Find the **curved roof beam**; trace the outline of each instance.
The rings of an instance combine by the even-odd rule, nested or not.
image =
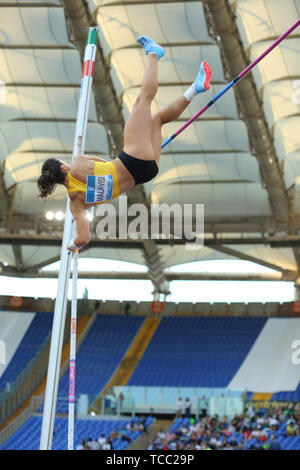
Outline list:
[[[248,130],[249,138],[249,142],[253,152],[256,156],[259,164],[262,181],[266,188],[268,193],[270,205],[276,219],[288,223],[289,215],[291,211],[291,206],[287,191],[285,187],[284,180],[274,145],[272,136],[267,124],[261,100],[258,93],[252,74],[250,72],[234,89],[238,105]],[[235,17],[227,0],[203,0],[209,26],[215,38],[219,43],[224,63],[231,78],[232,79],[248,66],[248,60],[245,53],[238,29],[235,22]]]

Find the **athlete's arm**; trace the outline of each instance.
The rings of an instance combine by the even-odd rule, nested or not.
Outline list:
[[[76,222],[77,236],[74,241],[75,245],[79,248],[86,246],[90,241],[90,222],[86,216],[85,209],[78,205],[70,201],[70,209],[73,216]]]

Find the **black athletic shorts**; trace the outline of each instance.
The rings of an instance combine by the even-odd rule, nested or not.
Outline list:
[[[123,151],[118,155],[121,161],[135,180],[135,184],[142,184],[147,182],[153,179],[157,174],[159,170],[157,164],[155,160],[143,160],[133,157]]]

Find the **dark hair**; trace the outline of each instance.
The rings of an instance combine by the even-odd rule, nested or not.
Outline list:
[[[52,194],[55,189],[57,184],[63,184],[65,180],[66,175],[64,171],[62,171],[61,167],[61,163],[58,159],[54,158],[49,158],[43,163],[41,175],[38,180],[37,184],[39,192],[39,197],[43,199]]]

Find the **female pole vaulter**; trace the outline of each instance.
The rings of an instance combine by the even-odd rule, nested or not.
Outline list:
[[[179,97],[165,108],[153,115],[151,113],[151,104],[157,92],[158,86],[158,60],[165,55],[164,49],[147,36],[139,36],[137,40],[143,47],[146,53],[146,66],[139,94],[124,128],[124,146],[119,156],[110,162],[95,156],[77,155],[70,165],[63,161],[55,158],[49,158],[43,164],[41,174],[37,182],[40,198],[46,198],[53,193],[58,184],[65,186],[70,200],[70,210],[76,222],[77,234],[75,240],[71,240],[68,247],[70,251],[78,250],[88,244],[90,240],[90,224],[85,211],[92,206],[111,201],[137,184],[143,184],[153,179],[158,174],[162,141],[161,130],[163,125],[177,119],[187,107],[194,97],[200,93],[206,91],[210,88],[211,70],[206,61],[201,62],[196,79],[183,95]]]

